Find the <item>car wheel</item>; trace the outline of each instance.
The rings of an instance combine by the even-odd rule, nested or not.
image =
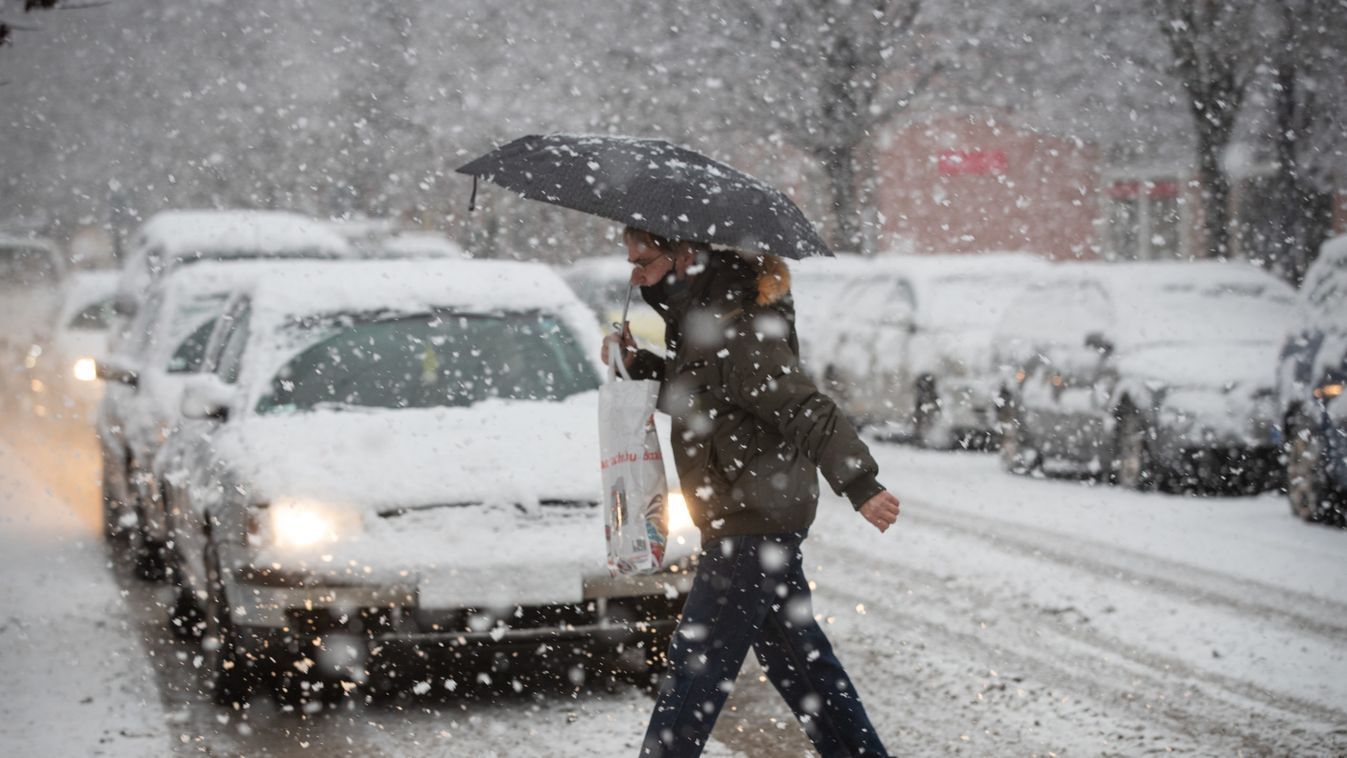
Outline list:
[[[164,580],[167,574],[165,556],[166,549],[162,544],[146,535],[144,529],[145,520],[142,514],[134,527],[126,530],[129,546],[129,553],[132,559],[136,575],[142,580],[156,582]]]
[[[1041,457],[1038,452],[1032,445],[1028,434],[1024,427],[1023,420],[1018,404],[1012,397],[1002,393],[1000,405],[997,411],[997,431],[999,438],[999,455],[1003,470],[1018,474],[1028,474],[1041,466]]]
[[[953,432],[943,422],[941,403],[932,377],[923,377],[914,389],[915,402],[912,415],[912,426],[915,440],[920,447],[931,449],[948,449],[954,446]]]
[[[234,705],[240,708],[250,700],[254,686],[251,667],[241,647],[239,636],[234,626],[224,586],[224,576],[215,547],[212,543],[207,547],[205,564],[208,587],[203,636],[201,642],[204,667],[209,678],[209,688],[214,702],[220,705]]]
[[[1115,455],[1112,467],[1114,482],[1120,486],[1137,491],[1149,491],[1158,487],[1160,483],[1159,471],[1151,450],[1150,431],[1140,413],[1134,409],[1126,408],[1120,412],[1115,443]]]
[[[1286,474],[1288,499],[1291,511],[1294,515],[1308,522],[1323,521],[1332,508],[1327,502],[1321,475],[1324,469],[1322,443],[1313,432],[1313,425],[1302,416],[1296,415],[1286,424],[1287,450]]]
[[[121,519],[123,503],[116,493],[111,480],[111,473],[114,463],[109,459],[108,452],[104,450],[102,456],[101,495],[102,507],[102,527],[104,539],[110,542],[117,542],[126,536],[126,529],[121,523]]]

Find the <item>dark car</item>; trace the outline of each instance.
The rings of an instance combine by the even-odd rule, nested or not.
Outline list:
[[[1344,514],[1347,510],[1347,399],[1343,392],[1347,382],[1347,235],[1326,242],[1315,264],[1308,270],[1301,292],[1299,330],[1290,334],[1282,349],[1277,375],[1277,394],[1282,412],[1272,440],[1283,447],[1288,494],[1292,513],[1306,520],[1344,525]]]
[[[1276,449],[1268,440],[1275,413],[1274,378],[1268,368],[1294,315],[1295,297],[1292,288],[1264,271],[1244,263],[1134,263],[1072,264],[1056,279],[1029,288],[1007,312],[995,341],[1004,375],[1001,403],[1003,462],[1017,473],[1041,467],[1101,476],[1133,489],[1232,489],[1261,492],[1279,479]]]

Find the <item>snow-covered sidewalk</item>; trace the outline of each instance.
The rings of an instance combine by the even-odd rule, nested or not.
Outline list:
[[[14,756],[139,756],[163,754],[169,750],[164,711],[153,673],[139,636],[123,604],[99,535],[61,499],[43,487],[29,464],[8,445],[0,441],[0,601],[0,678],[5,692],[0,701],[0,754]]]

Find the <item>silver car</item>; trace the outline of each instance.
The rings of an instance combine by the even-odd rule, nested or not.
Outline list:
[[[245,701],[263,681],[284,701],[323,699],[364,681],[381,688],[412,672],[436,671],[449,679],[517,666],[525,659],[642,670],[658,663],[678,612],[698,538],[685,509],[672,504],[666,573],[616,580],[607,573],[597,447],[597,340],[591,315],[557,276],[541,264],[437,261],[300,264],[238,296],[227,307],[207,349],[207,374],[192,380],[184,394],[184,413],[192,419],[165,445],[155,465],[169,506],[178,597],[175,627],[200,630],[215,697],[223,703]]]
[[[1107,478],[1132,489],[1177,488],[1264,489],[1276,480],[1276,451],[1269,433],[1275,417],[1274,370],[1281,340],[1294,318],[1295,294],[1288,284],[1245,262],[1067,264],[1056,279],[1030,288],[1007,311],[996,340],[1004,374],[1002,454],[1007,467],[1018,472],[1041,468],[1075,471]]]

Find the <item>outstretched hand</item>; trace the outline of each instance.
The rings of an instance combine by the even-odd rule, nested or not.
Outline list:
[[[873,496],[860,507],[859,512],[882,533],[895,523],[900,511],[900,501],[893,495],[886,490]]]

